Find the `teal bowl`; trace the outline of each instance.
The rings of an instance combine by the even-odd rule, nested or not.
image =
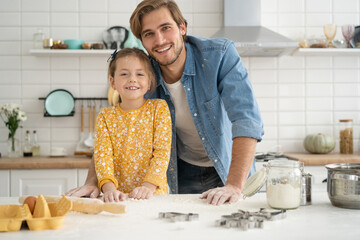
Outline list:
[[[68,49],[79,49],[83,48],[81,46],[84,42],[84,40],[74,39],[67,39],[69,40],[64,40],[64,44],[67,44],[68,45]]]

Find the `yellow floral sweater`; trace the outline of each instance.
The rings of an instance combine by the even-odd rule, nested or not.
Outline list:
[[[168,192],[166,173],[170,158],[172,132],[170,112],[166,102],[160,99],[148,99],[141,108],[127,111],[122,110],[119,105],[102,109],[97,117],[95,132],[95,144],[94,155],[95,167],[100,189],[107,182],[112,181],[118,190],[125,193],[129,193],[135,188],[141,186],[143,182],[148,182],[158,186],[154,194],[167,194]]]

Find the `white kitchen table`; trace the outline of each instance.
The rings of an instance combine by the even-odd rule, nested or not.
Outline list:
[[[295,210],[288,210],[286,218],[273,221],[265,221],[263,229],[251,229],[244,231],[239,229],[219,227],[215,226],[215,221],[220,219],[222,215],[231,214],[239,209],[251,211],[257,211],[261,208],[266,208],[270,210],[267,204],[265,193],[259,193],[254,196],[231,205],[215,206],[209,205],[199,198],[200,195],[178,195],[156,196],[149,200],[128,200],[122,203],[127,205],[127,213],[117,215],[104,212],[97,215],[89,215],[76,212],[67,213],[61,228],[56,230],[31,231],[26,228],[16,232],[0,232],[0,239],[12,240],[23,239],[34,239],[38,240],[59,239],[63,240],[82,239],[90,240],[107,239],[165,239],[169,240],[182,239],[227,239],[261,239],[292,240],[297,239],[301,240],[318,239],[360,239],[360,210],[338,208],[331,205],[326,192],[326,184],[319,184],[314,186],[312,206],[302,206]],[[190,222],[171,222],[158,218],[158,212],[199,213],[199,220]],[[0,204],[18,204],[18,198],[0,198]]]

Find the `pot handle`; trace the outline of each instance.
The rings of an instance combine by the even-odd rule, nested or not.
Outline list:
[[[332,176],[330,174],[330,179],[345,180],[359,181],[360,180],[360,176],[356,175],[342,174],[337,173]]]

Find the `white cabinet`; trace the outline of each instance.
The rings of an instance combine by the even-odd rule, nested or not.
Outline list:
[[[88,169],[80,169],[76,170],[78,171],[78,179],[77,183],[78,187],[84,185],[88,172]]]
[[[34,170],[30,169],[21,169],[17,170],[11,170],[11,175],[10,179],[11,185],[11,196],[14,197],[25,195],[34,195],[36,196],[40,194],[47,195],[60,195],[64,193],[70,189],[77,187],[77,169],[55,169],[57,170],[49,169]]]
[[[9,170],[0,170],[0,197],[10,197],[10,177]]]

